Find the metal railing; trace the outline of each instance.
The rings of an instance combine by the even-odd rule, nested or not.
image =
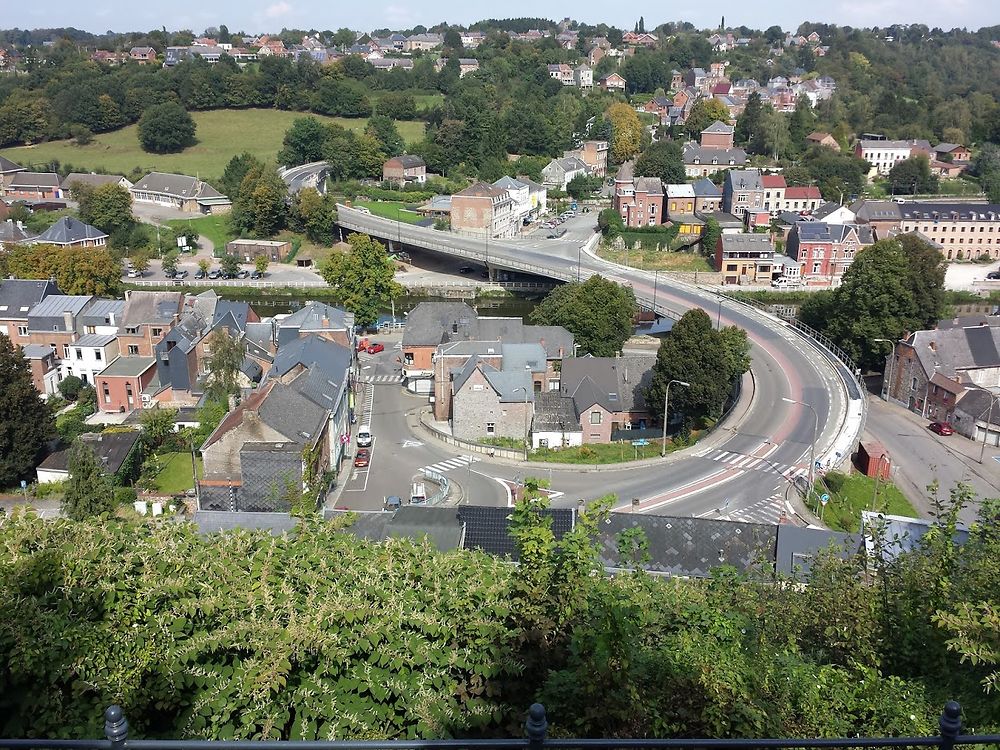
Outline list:
[[[900,737],[881,737],[726,739],[612,738],[549,738],[546,712],[543,705],[536,703],[529,708],[524,724],[524,736],[519,738],[343,741],[217,740],[130,739],[128,722],[120,706],[114,705],[104,711],[104,739],[0,739],[0,749],[23,750],[44,748],[74,750],[248,750],[468,750],[542,750],[546,748],[586,748],[592,750],[614,750],[632,748],[644,750],[661,749],[693,750],[699,748],[711,749],[756,750],[763,748],[873,748],[928,747],[951,750],[958,746],[983,746],[1000,744],[1000,735],[962,735],[961,706],[952,700],[945,705],[939,720],[939,733],[935,735]]]

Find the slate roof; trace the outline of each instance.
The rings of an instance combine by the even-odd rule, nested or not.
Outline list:
[[[201,534],[209,534],[242,529],[265,530],[276,536],[292,531],[299,524],[299,519],[287,513],[267,512],[234,512],[197,510],[194,515],[193,520]]]
[[[414,168],[422,166],[425,166],[425,162],[421,157],[416,155],[403,154],[391,158],[387,160],[386,164],[394,163],[403,168]]]
[[[202,200],[227,198],[211,186],[196,177],[156,172],[150,172],[131,188],[131,192],[142,192],[159,193],[180,199],[191,199]]]
[[[821,220],[843,208],[851,209],[835,202],[830,201],[822,204],[814,210],[811,215],[816,219]]]
[[[280,328],[297,328],[301,331],[332,330],[351,330],[354,325],[354,316],[346,310],[320,302],[310,302],[299,310],[283,319],[278,324]],[[324,326],[324,319],[329,322]]]
[[[840,243],[844,242],[852,231],[856,231],[860,242],[864,244],[871,244],[871,232],[870,228],[853,224],[836,224],[817,221],[801,221],[795,224],[793,231],[797,231],[799,242],[825,242]]]
[[[446,334],[451,333],[453,323],[457,323],[460,329],[477,321],[478,313],[466,304],[461,302],[421,302],[408,313],[402,341],[402,346],[436,346],[449,339]]]
[[[615,178],[616,181],[625,182],[632,182],[634,178],[634,172],[635,166],[634,161],[628,160],[622,164],[619,168]]]
[[[634,188],[635,192],[639,192],[654,196],[658,196],[663,195],[663,188],[661,179],[657,177],[636,177],[634,180]]]
[[[122,300],[112,299],[95,299],[91,305],[82,313],[78,322],[82,326],[93,325],[93,326],[118,324],[126,302]]]
[[[536,433],[541,432],[580,432],[581,428],[578,414],[575,408],[573,399],[562,395],[557,391],[543,391],[535,395],[534,415],[532,422],[532,431]]]
[[[731,186],[733,190],[758,190],[763,189],[762,174],[757,170],[730,170],[726,175],[726,184]]]
[[[61,184],[64,189],[72,189],[71,186],[75,183],[81,183],[88,186],[97,187],[109,184],[120,184],[125,179],[123,175],[110,175],[91,173],[78,173],[74,172],[67,175],[63,180]]]
[[[516,543],[509,533],[512,509],[503,507],[460,505],[458,509],[460,519],[465,525],[465,536],[464,549],[478,550],[515,561],[519,559]],[[574,527],[574,515],[571,509],[550,509],[541,510],[542,514],[552,518],[552,530],[556,540],[560,539]]]
[[[544,372],[547,366],[547,356],[543,347],[537,343],[501,343],[501,352],[503,359],[502,370],[517,371]]]
[[[454,194],[452,198],[461,196],[468,197],[481,197],[498,198],[509,197],[507,191],[481,181],[479,181],[461,191]]]
[[[913,348],[925,373],[930,374],[936,369],[948,376],[955,376],[962,370],[990,369],[1000,367],[1000,328],[989,326],[972,326],[968,327],[915,331],[907,341]]]
[[[277,383],[269,392],[258,408],[260,420],[299,446],[310,444],[318,438],[328,418],[328,412],[323,409],[317,409],[316,403],[290,386]]]
[[[117,338],[117,334],[99,334],[95,333],[82,336],[72,343],[74,347],[93,347],[97,348],[106,346],[109,343]]]
[[[724,234],[721,236],[723,253],[740,252],[773,252],[774,247],[769,234],[761,234],[739,233],[737,234]]]
[[[49,345],[27,344],[21,347],[21,354],[27,359],[42,359],[55,353],[54,348]]]
[[[243,336],[257,347],[263,350],[267,350],[272,346],[273,340],[273,321],[263,321],[257,322],[247,323]]]
[[[0,221],[0,243],[9,243],[16,244],[28,241],[32,239],[36,236],[22,226],[10,219],[5,221]],[[5,205],[1,201],[0,205]]]
[[[513,178],[509,176],[504,176],[494,182],[493,185],[498,188],[508,190],[520,190],[527,186],[525,183]]]
[[[34,188],[43,187],[51,189],[56,189],[60,187],[59,176],[55,173],[46,173],[23,171],[19,171],[14,173],[7,185],[7,189],[14,190],[21,188]]]
[[[0,155],[0,174],[6,174],[16,172],[25,171],[25,168]]]
[[[700,132],[702,133],[717,134],[722,134],[729,135],[734,133],[734,127],[718,120],[716,120],[710,125]]]
[[[268,379],[280,378],[299,366],[307,368],[290,383],[291,387],[324,409],[335,409],[340,399],[340,395],[347,383],[347,375],[352,363],[352,353],[348,348],[314,334],[295,339],[280,348],[274,358],[274,362],[268,373]]]
[[[683,160],[686,165],[693,165],[697,162],[703,165],[729,165],[731,160],[736,166],[745,165],[747,160],[746,152],[741,148],[722,148],[704,147],[696,143],[690,142],[684,145],[683,154]]]
[[[183,309],[183,295],[177,292],[133,291],[129,293],[122,311],[120,327],[162,324],[166,325],[173,321],[175,315],[179,315]]]
[[[46,297],[29,310],[29,321],[32,319],[62,317],[67,312],[76,317],[85,307],[92,298],[90,295],[66,295],[54,294]]]
[[[234,328],[241,333],[245,330],[251,311],[249,302],[219,299],[216,304],[210,328],[215,328],[222,326]]]
[[[139,439],[141,431],[134,430],[126,432],[104,433],[85,433],[78,438],[90,447],[96,455],[106,474],[113,475],[119,471],[127,457]],[[50,455],[39,465],[39,469],[55,471],[68,471],[70,449],[65,449]]]
[[[63,216],[36,238],[36,242],[42,244],[49,243],[63,245],[67,245],[91,240],[106,239],[108,235],[95,227],[68,216]]]
[[[899,221],[902,217],[900,204],[890,201],[877,201],[861,199],[850,205],[851,211],[855,213],[856,219],[860,222],[883,221]]]
[[[641,411],[646,408],[644,394],[652,379],[652,370],[657,355],[627,355],[620,357],[569,357],[563,360],[559,394],[574,400],[576,410],[579,414],[596,403],[610,412]]]
[[[692,183],[692,188],[696,197],[713,197],[722,198],[722,189],[714,184],[709,178],[702,178]]]
[[[26,320],[31,309],[49,295],[61,294],[54,281],[40,280],[9,279],[0,281],[0,319],[11,320]]]
[[[647,514],[611,513],[607,523],[599,525],[598,538],[600,562],[607,568],[631,568],[631,561],[621,555],[619,549],[620,533],[632,529],[641,529],[647,541],[650,560],[641,567],[652,572],[679,576],[706,577],[715,569],[722,566],[731,566],[744,573],[762,564],[769,565],[774,558],[777,541],[777,525],[748,524],[701,518],[685,518]]]
[[[487,380],[497,393],[499,403],[520,403],[526,400],[530,402],[534,400],[534,391],[530,372],[523,370],[517,371],[499,370],[483,362],[480,366]]]
[[[556,164],[565,172],[584,170],[584,171],[588,169],[587,164],[577,157],[573,156],[568,156],[556,159],[553,159],[549,166]]]
[[[900,213],[903,219],[918,220],[931,220],[996,221],[1000,216],[1000,204],[935,203],[908,202],[903,204],[898,204]]]

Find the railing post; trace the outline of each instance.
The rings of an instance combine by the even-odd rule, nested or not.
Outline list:
[[[954,701],[949,701],[945,704],[944,709],[939,721],[940,735],[940,740],[939,747],[943,750],[953,750],[957,737],[960,733],[962,725],[961,718],[961,707],[959,703]]]
[[[529,750],[541,750],[545,742],[548,724],[545,709],[543,705],[539,703],[533,703],[529,709],[528,717],[525,723],[525,729],[529,740],[528,744]]]
[[[127,746],[128,730],[129,725],[120,706],[116,705],[112,705],[106,709],[104,713],[105,719],[105,725],[104,729],[106,737],[111,743],[112,750],[122,750]]]

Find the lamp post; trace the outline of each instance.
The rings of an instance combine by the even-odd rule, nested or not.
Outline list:
[[[689,382],[673,379],[668,382],[665,390],[663,422],[663,433],[661,449],[661,458],[665,457],[666,453],[666,447],[668,416],[669,392],[671,384],[677,384],[686,387],[691,387]]]
[[[888,366],[883,391],[883,399],[888,402],[891,393],[893,361],[895,357],[894,342],[891,340],[883,338],[874,338],[873,342],[889,343],[893,347],[890,353]]]
[[[809,486],[807,494],[807,499],[812,494],[814,483],[815,455],[815,448],[818,436],[818,414],[814,407],[804,402],[792,399],[786,397],[782,397],[782,401],[792,404],[796,404],[807,408],[813,413],[814,419],[814,425],[813,436],[810,448],[810,454],[808,474],[809,478]]]
[[[658,282],[658,269],[654,271],[654,292],[652,306],[652,311],[655,317],[656,309],[657,290]]]
[[[581,272],[582,256],[582,244],[578,249],[578,257],[577,280],[578,284],[581,280],[581,276],[582,270]]]
[[[528,460],[529,425],[528,401],[529,387],[515,387],[511,392],[524,391],[524,414],[525,424],[524,447],[524,461]]]

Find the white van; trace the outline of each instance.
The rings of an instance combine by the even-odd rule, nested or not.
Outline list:
[[[357,446],[360,447],[370,447],[373,442],[373,437],[371,433],[370,426],[366,424],[364,424],[359,427],[356,438]]]
[[[411,493],[411,498],[410,500],[411,504],[420,504],[426,502],[426,494],[425,485],[421,482],[416,482],[412,484]]]
[[[771,285],[774,288],[783,289],[799,287],[803,284],[800,279],[786,277],[783,276],[776,279],[772,280]]]

